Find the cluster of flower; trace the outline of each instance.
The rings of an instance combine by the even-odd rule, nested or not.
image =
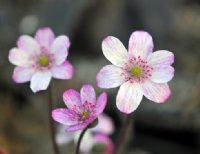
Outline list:
[[[102,45],[103,55],[114,65],[108,65],[102,68],[97,75],[96,79],[97,85],[101,88],[114,88],[120,86],[116,99],[117,108],[122,112],[126,114],[132,113],[139,105],[143,97],[143,95],[150,100],[157,103],[163,103],[170,97],[170,90],[167,82],[171,80],[174,75],[174,69],[171,65],[174,61],[174,57],[173,53],[165,50],[161,50],[156,52],[152,52],[153,48],[153,41],[151,36],[149,33],[142,31],[136,31],[131,34],[129,41],[128,52],[123,44],[116,37],[109,36],[104,39]],[[16,48],[12,48],[9,53],[9,61],[16,66],[13,73],[13,80],[18,83],[24,83],[30,81],[30,87],[33,92],[37,92],[42,90],[46,90],[52,78],[63,79],[69,79],[73,78],[74,68],[70,62],[66,59],[68,55],[68,50],[70,46],[70,42],[68,37],[64,35],[59,36],[55,38],[54,34],[50,28],[41,28],[36,33],[35,37],[24,35],[18,39]],[[105,108],[107,101],[107,95],[104,91],[97,99],[93,86],[89,84],[86,84],[81,87],[80,93],[73,89],[66,90],[63,95],[63,99],[67,108],[54,109],[52,112],[52,118],[56,121],[67,126],[66,131],[77,131],[85,128],[98,118]],[[101,135],[95,135],[96,140],[103,140],[110,145],[110,140],[103,137],[107,134],[100,131]]]

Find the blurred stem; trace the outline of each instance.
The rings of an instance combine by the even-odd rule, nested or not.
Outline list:
[[[119,152],[120,148],[123,144],[126,138],[129,126],[131,122],[132,116],[132,114],[128,114],[125,118],[125,119],[121,128],[120,133],[117,139],[117,140],[113,154],[117,154]]]
[[[79,154],[80,150],[80,148],[81,142],[85,133],[90,126],[89,124],[86,128],[84,128],[79,137],[76,148],[76,153],[74,154]]]
[[[54,154],[59,154],[59,151],[58,147],[56,143],[55,136],[55,129],[53,120],[51,115],[52,113],[53,106],[52,93],[52,87],[50,83],[48,90],[48,105],[49,117],[49,121],[50,133],[53,146]]]

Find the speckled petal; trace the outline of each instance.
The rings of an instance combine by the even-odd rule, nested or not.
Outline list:
[[[39,43],[40,47],[47,47],[45,48],[49,49],[51,45],[54,40],[55,37],[53,32],[50,28],[46,27],[38,29],[35,35],[35,38],[38,43]]]
[[[71,79],[73,76],[74,72],[74,68],[70,62],[68,61],[64,61],[64,63],[60,65],[56,66],[55,66],[51,69],[52,75],[54,78],[61,79]]]
[[[121,75],[123,71],[122,68],[118,67],[114,65],[106,65],[108,66],[104,66],[97,75],[96,80],[98,86],[102,88],[114,88],[119,86],[125,82],[125,80],[123,76]]]
[[[34,69],[30,68],[17,67],[14,69],[13,76],[13,80],[17,83],[24,83],[30,81],[35,71]]]
[[[107,102],[107,93],[103,92],[98,98],[97,100],[96,109],[96,114],[98,115],[102,113],[106,106]]]
[[[77,125],[72,125],[66,128],[66,131],[71,132],[78,131],[76,130],[81,130],[87,127],[89,124],[88,122],[83,122],[85,123],[75,124]]]
[[[81,89],[80,93],[81,97],[81,102],[84,103],[87,101],[88,102],[94,104],[96,103],[96,94],[94,89],[91,84],[84,84]]]
[[[136,110],[140,103],[143,97],[143,93],[142,92],[141,87],[138,83],[134,82],[136,83],[125,82],[120,88],[118,92],[116,100],[117,106],[118,109],[122,112],[128,114],[132,113],[135,109]]]
[[[66,105],[69,109],[73,108],[75,105],[79,105],[77,106],[81,105],[81,102],[80,95],[76,90],[72,89],[70,89],[66,90],[63,94],[63,99]]]
[[[74,113],[69,110],[64,108],[57,108],[59,109],[54,109],[52,112],[52,118],[56,121],[62,124],[67,125],[72,125],[79,124],[77,123],[80,121],[76,120],[77,116],[76,114],[72,114]]]
[[[58,65],[63,63],[66,59],[68,55],[68,50],[70,46],[70,42],[68,37],[63,35],[62,36],[58,36],[54,41],[51,47],[50,51],[55,54],[55,63]]]
[[[142,31],[136,31],[132,33],[129,40],[129,50],[128,52],[130,57],[134,56],[136,57],[140,56],[142,59],[146,59],[148,55],[152,53],[153,47],[153,41],[151,36],[148,32]]]
[[[157,103],[164,103],[169,97],[171,93],[169,87],[167,83],[155,83],[149,80],[148,80],[143,84],[142,89],[145,97],[146,97],[150,100]]]
[[[128,61],[128,56],[126,48],[124,46],[119,39],[116,38],[111,36],[109,36],[105,38],[102,43],[102,48],[104,56],[113,64],[117,66],[122,67],[124,66],[124,63]]]
[[[33,75],[31,79],[31,83],[30,87],[34,93],[42,90],[46,90],[50,82],[51,78],[51,72],[47,71],[45,72],[38,72]]]

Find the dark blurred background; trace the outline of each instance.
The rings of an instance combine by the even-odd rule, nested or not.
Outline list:
[[[103,90],[96,87],[95,78],[98,71],[109,62],[102,54],[101,43],[105,36],[111,35],[120,39],[127,48],[130,34],[136,30],[144,30],[149,32],[152,36],[154,40],[154,51],[161,49],[165,49],[171,51],[175,54],[175,62],[174,66],[176,70],[175,76],[169,84],[172,90],[172,97],[164,104],[156,104],[144,99],[139,107],[133,114],[133,128],[129,136],[129,141],[126,150],[123,154],[200,154],[200,148],[200,54],[200,0],[92,0],[0,0],[0,149],[5,149],[10,154],[52,154],[51,144],[48,130],[47,109],[47,96],[46,91],[33,94],[29,87],[29,83],[25,84],[16,84],[12,79],[12,74],[14,66],[8,62],[8,53],[11,48],[15,46],[17,38],[22,34],[34,35],[35,31],[39,28],[45,26],[51,27],[54,31],[56,35],[64,34],[69,36],[72,44],[68,59],[75,67],[75,74],[73,80],[53,80],[54,104],[55,107],[63,107],[62,95],[63,91],[69,88],[76,88],[78,91],[83,83],[92,83],[99,93]],[[116,131],[111,137],[115,141],[123,116],[117,109],[115,103],[115,98],[118,88],[114,89],[106,90],[109,94],[109,104],[106,109],[106,113],[112,117],[115,123]],[[69,147],[65,146],[63,153],[70,153]]]

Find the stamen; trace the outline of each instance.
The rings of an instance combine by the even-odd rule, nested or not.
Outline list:
[[[49,58],[46,56],[40,56],[38,60],[39,65],[43,67],[47,67],[49,64]]]
[[[130,72],[132,76],[139,77],[143,74],[143,70],[138,66],[135,66],[131,68]]]
[[[87,110],[80,110],[80,115],[82,120],[84,120],[89,119],[90,115],[90,112]]]
[[[139,55],[138,57],[134,57],[130,58],[128,62],[124,64],[123,71],[121,74],[125,79],[127,81],[132,82],[130,83],[139,82],[139,83],[143,82],[151,76],[151,71],[154,69],[149,65],[148,65],[147,61],[143,60]]]

